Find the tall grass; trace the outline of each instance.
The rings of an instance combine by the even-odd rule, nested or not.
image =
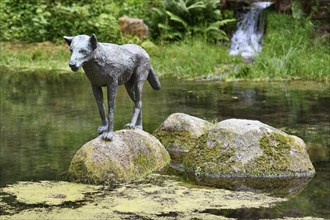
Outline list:
[[[56,70],[54,71],[63,70],[69,70],[67,63],[70,56],[69,48],[64,45],[55,45],[49,42],[30,44],[24,44],[16,42],[10,42],[12,43],[5,42],[1,42],[0,45],[1,54],[0,59],[0,66],[2,66],[14,70],[22,70],[26,69],[33,70]]]
[[[291,16],[273,13],[269,13],[267,17],[267,32],[264,41],[264,48],[253,64],[246,64],[237,72],[236,77],[241,78],[283,79],[314,79],[329,80],[330,76],[330,49],[329,42],[324,41],[319,37],[313,36],[313,25],[308,19],[298,20],[293,19]]]
[[[151,53],[152,63],[161,75],[170,76],[187,79],[212,79],[221,75],[224,71],[219,71],[220,67],[225,65],[228,66],[226,70],[235,63],[237,63],[240,58],[232,57],[228,55],[228,49],[221,45],[217,45],[204,42],[202,39],[191,39],[193,40],[177,42],[160,46],[158,50],[155,53]]]

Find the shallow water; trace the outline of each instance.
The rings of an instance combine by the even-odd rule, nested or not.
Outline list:
[[[152,133],[171,113],[182,112],[212,121],[219,121],[229,118],[241,118],[259,120],[265,123],[300,137],[306,142],[311,159],[316,169],[316,175],[297,193],[290,197],[288,202],[280,203],[274,208],[267,209],[213,210],[205,210],[205,212],[228,217],[241,218],[248,216],[254,219],[287,216],[297,217],[308,216],[330,218],[330,161],[329,157],[330,141],[330,89],[329,84],[318,82],[301,81],[289,82],[191,82],[167,79],[162,81],[162,89],[158,91],[153,91],[149,85],[145,85],[143,97],[143,113],[144,129]],[[53,79],[29,73],[6,74],[0,71],[1,80],[0,95],[0,126],[1,130],[0,153],[0,187],[17,181],[58,180],[65,180],[68,167],[75,152],[86,142],[96,136],[96,130],[100,122],[96,105],[88,81],[79,79],[68,79],[63,75]],[[133,109],[133,105],[124,88],[120,87],[116,100],[115,119],[115,130],[121,129],[130,119]]]

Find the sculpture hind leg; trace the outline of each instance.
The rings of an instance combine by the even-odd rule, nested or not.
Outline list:
[[[132,118],[130,123],[125,125],[125,129],[126,128],[134,129],[133,128],[139,129],[143,129],[142,122],[142,95],[143,85],[144,81],[133,82],[129,81],[130,82],[125,83],[125,87],[127,91],[127,92],[134,103],[134,110]]]

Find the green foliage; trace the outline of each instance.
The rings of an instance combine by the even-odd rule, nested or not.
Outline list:
[[[294,1],[292,4],[291,8],[292,12],[292,17],[295,19],[293,20],[299,21],[303,21],[305,16],[300,3],[298,1]]]
[[[219,9],[219,0],[164,0],[161,6],[153,8],[153,13],[151,21],[151,26],[154,31],[156,36],[160,36],[162,40],[184,39],[193,36],[201,36],[206,41],[225,40],[229,40],[226,33],[219,28],[235,20],[233,19],[224,19],[224,17]]]
[[[125,16],[133,17],[142,18],[147,21],[149,20],[148,18],[150,14],[150,8],[155,7],[159,5],[161,0],[119,0],[115,2],[118,4],[119,8],[119,12],[120,16],[127,15]]]
[[[49,0],[2,0],[2,6],[0,9],[0,40],[10,41],[11,40],[19,40],[29,42],[39,42],[44,41],[61,42],[64,35],[75,35],[84,33],[89,35],[95,33],[100,40],[118,43],[126,42],[133,39],[127,39],[122,37],[118,23],[118,18],[125,15],[131,17],[136,17],[144,19],[149,26],[152,37],[166,39],[182,39],[189,36],[201,36],[205,40],[228,40],[227,34],[219,28],[233,21],[233,19],[222,19],[226,17],[221,14],[218,0],[124,0],[114,1],[92,0],[75,1],[71,0],[47,1]]]
[[[61,42],[64,35],[90,34],[95,33],[101,41],[119,42],[122,40],[118,23],[117,21],[119,17],[125,14],[134,17],[142,17],[148,8],[147,6],[151,1],[136,0],[122,1],[84,0],[79,2],[70,0],[51,1],[43,0],[2,0],[0,10],[0,40],[18,40],[30,42],[37,42],[46,41]]]

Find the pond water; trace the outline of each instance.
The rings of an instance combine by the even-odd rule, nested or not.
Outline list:
[[[298,217],[309,216],[330,218],[330,107],[330,84],[308,81],[276,82],[196,82],[179,80],[163,79],[161,91],[154,91],[147,83],[144,89],[143,104],[144,129],[151,133],[172,113],[182,112],[212,121],[219,121],[230,118],[241,118],[257,120],[301,137],[307,144],[310,157],[316,169],[316,174],[300,192],[290,197],[289,201],[278,204],[275,208],[263,209],[216,210],[205,210],[215,215],[237,218],[270,218],[286,216]],[[96,136],[96,130],[100,122],[96,105],[88,81],[77,77],[70,78],[60,75],[51,79],[32,73],[6,74],[0,70],[0,126],[1,130],[0,151],[0,187],[17,181],[58,180],[65,180],[68,167],[75,152],[85,143]],[[121,129],[130,119],[133,109],[133,105],[124,88],[120,87],[116,100],[115,117],[115,130]]]

